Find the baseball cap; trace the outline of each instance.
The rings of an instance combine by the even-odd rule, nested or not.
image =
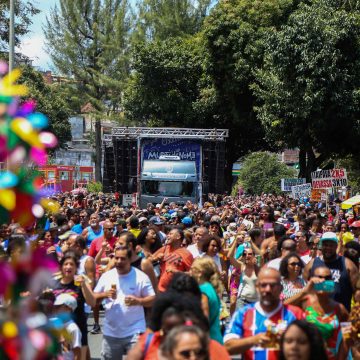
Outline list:
[[[154,216],[150,218],[149,222],[155,225],[162,225],[164,222],[159,218],[161,217],[155,216]]]
[[[77,308],[77,302],[75,298],[72,295],[64,293],[57,296],[54,303],[54,306],[57,306],[64,305],[68,307],[73,311]]]
[[[360,220],[356,220],[358,221],[354,221],[350,226],[352,229],[352,227],[357,228],[359,228],[360,226]]]
[[[63,234],[59,236],[60,241],[61,240],[65,240],[67,239],[72,235],[79,235],[76,232],[69,230],[67,231]]]
[[[191,218],[187,216],[188,217],[184,217],[181,222],[186,225],[190,225],[192,224],[192,220]]]
[[[337,243],[338,243],[338,239],[335,233],[333,232],[326,232],[322,235],[321,239],[321,242],[326,241],[333,241]]]
[[[145,217],[140,217],[139,219],[139,223],[144,222],[144,221],[148,222],[148,219]]]

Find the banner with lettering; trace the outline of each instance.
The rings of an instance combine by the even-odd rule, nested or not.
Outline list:
[[[289,178],[287,179],[281,179],[281,191],[287,192],[291,192],[292,191],[292,187],[298,185],[305,184],[306,180],[305,178]]]
[[[298,199],[306,197],[307,198],[309,198],[311,195],[311,183],[305,183],[307,184],[297,185],[292,187],[292,195],[294,199]]]
[[[337,169],[333,169],[316,171],[311,173],[312,183],[312,189],[322,189],[346,187],[348,185],[347,178],[347,174],[346,169],[342,168]]]
[[[196,163],[196,168],[197,174],[201,174],[201,167],[200,163],[201,159],[201,146],[199,142],[194,141],[190,140],[167,138],[158,138],[154,139],[146,139],[142,140],[142,160],[157,160],[164,155],[179,156],[180,160],[195,161]]]

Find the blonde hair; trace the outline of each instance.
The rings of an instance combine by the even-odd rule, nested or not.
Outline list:
[[[197,283],[207,282],[211,283],[218,295],[222,297],[223,290],[224,290],[222,282],[221,283],[219,272],[216,264],[212,258],[207,256],[195,259],[191,267],[192,272],[192,276],[199,282]]]

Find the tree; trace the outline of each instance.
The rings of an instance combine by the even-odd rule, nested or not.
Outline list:
[[[204,24],[204,38],[208,59],[207,72],[213,84],[219,107],[217,111],[219,118],[219,123],[230,130],[230,137],[227,142],[230,149],[228,153],[228,163],[231,164],[240,157],[252,151],[276,149],[278,144],[272,142],[267,142],[265,138],[265,132],[260,120],[256,116],[254,109],[256,98],[251,86],[255,81],[255,69],[262,66],[267,35],[276,31],[282,24],[286,23],[288,16],[296,8],[298,1],[294,0],[230,0],[228,1],[220,1],[211,12]]]
[[[124,96],[125,117],[137,124],[147,125],[187,127],[199,127],[209,125],[214,122],[211,115],[201,103],[204,95],[203,91],[206,81],[203,69],[204,57],[200,39],[194,38],[171,39],[138,45],[134,54],[133,68],[134,70]]]
[[[95,181],[101,181],[101,160],[102,156],[101,131],[101,119],[107,117],[120,119],[120,113],[121,99],[125,81],[129,71],[128,58],[130,22],[129,7],[127,0],[86,0],[82,1],[60,0],[60,8],[55,7],[52,11],[44,30],[46,35],[48,51],[57,69],[63,74],[74,80],[79,98],[84,97],[87,102],[91,103],[94,110],[93,116],[95,120]]]
[[[25,66],[21,67],[22,73],[19,83],[25,83],[29,90],[29,94],[25,99],[33,99],[36,103],[36,111],[40,112],[47,116],[49,120],[49,130],[55,134],[61,148],[67,141],[71,140],[71,128],[68,119],[71,114],[67,103],[64,98],[62,93],[57,91],[56,87],[45,84],[44,80],[41,74],[29,66]]]
[[[138,3],[138,16],[136,24],[136,35],[138,39],[147,40],[164,40],[173,37],[182,37],[188,35],[192,35],[200,31],[203,22],[211,4],[211,0],[201,0],[197,1],[191,0],[143,0]]]
[[[360,21],[359,2],[353,2],[357,6],[352,8],[342,1],[332,0],[313,0],[309,4],[303,3],[290,17],[287,25],[283,26],[280,31],[270,34],[267,41],[264,66],[257,71],[257,84],[254,89],[260,100],[257,110],[258,116],[265,128],[268,140],[291,148],[298,147],[300,151],[300,177],[305,177],[310,181],[310,173],[318,167],[324,160],[334,156],[345,156],[359,151],[359,130],[360,46],[359,40],[360,30]]]
[[[15,45],[19,45],[21,37],[29,32],[29,27],[32,23],[32,17],[40,11],[34,6],[32,1],[25,1],[15,0],[15,19],[17,20],[15,23]],[[9,18],[10,20],[9,11],[9,0],[0,0],[0,51],[8,50],[9,34]]]
[[[296,170],[288,167],[288,166],[278,160],[276,155],[266,152],[256,152],[243,157],[242,165],[236,186],[237,189],[239,186],[243,187],[246,192],[253,194],[269,193],[276,194],[281,193],[281,178],[294,178],[296,175]]]

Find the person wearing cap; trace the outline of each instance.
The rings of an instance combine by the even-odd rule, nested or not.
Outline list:
[[[149,222],[147,218],[143,216],[139,218],[139,226],[141,230],[145,228],[149,225]]]
[[[65,314],[63,313],[71,314],[68,321],[64,325],[64,329],[66,330],[68,337],[62,337],[60,341],[62,351],[62,355],[64,360],[81,360],[81,337],[82,335],[80,330],[76,323],[70,318],[77,307],[77,301],[73,296],[69,294],[64,293],[57,296],[54,303],[55,310],[55,314]]]
[[[350,227],[355,239],[356,239],[356,241],[360,242],[360,220],[357,220],[352,223]]]
[[[307,281],[313,275],[316,268],[326,266],[330,269],[332,278],[335,284],[335,290],[333,294],[334,300],[344,305],[349,312],[351,305],[351,300],[358,276],[358,270],[351,260],[337,254],[338,238],[334,232],[326,232],[321,236],[322,257],[317,257],[311,260],[306,266],[303,275]]]
[[[166,240],[166,234],[163,232],[164,222],[159,216],[152,216],[149,221],[149,223],[153,225],[155,227],[158,234],[162,243],[164,244]]]

